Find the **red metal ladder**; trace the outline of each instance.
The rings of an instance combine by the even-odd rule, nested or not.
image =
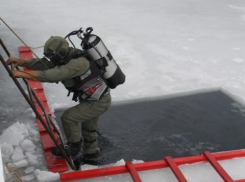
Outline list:
[[[207,160],[213,167],[220,176],[224,181],[225,182],[245,182],[245,178],[244,180],[238,180],[234,181],[223,168],[218,162],[212,155],[210,152],[204,152],[203,154],[207,159]],[[165,158],[165,160],[168,164],[173,173],[179,182],[188,182],[181,171],[178,167],[173,158],[169,156]],[[137,172],[137,171],[132,163],[133,162],[126,162],[126,165],[132,177],[134,182],[140,182],[142,181],[139,176]]]
[[[54,143],[51,139],[49,135],[42,124],[38,118],[36,118],[36,120],[39,130],[42,143],[44,151],[46,162],[48,166],[49,171],[54,172],[63,172],[68,170],[68,167],[64,158],[57,158],[52,155],[51,150],[51,149],[55,147]],[[27,80],[28,83],[33,90],[37,96],[48,115],[52,118],[52,114],[51,114],[43,88],[41,83],[36,81]],[[33,58],[32,53],[29,48],[24,46],[20,46],[19,49],[20,58],[23,59],[31,59]],[[36,107],[36,108],[40,115],[42,115],[42,116],[45,121],[45,117],[43,114],[42,110],[39,105],[35,100],[34,103]],[[56,132],[54,131],[53,131],[57,141],[58,143],[59,139]],[[26,72],[30,71],[27,69],[25,69]]]

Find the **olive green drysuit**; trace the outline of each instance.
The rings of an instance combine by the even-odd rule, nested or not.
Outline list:
[[[79,122],[83,123],[82,124],[82,135],[84,142],[84,152],[87,154],[92,154],[96,152],[97,144],[97,132],[99,116],[108,110],[111,104],[111,97],[109,92],[98,100],[94,101],[83,100],[77,105],[66,110],[61,118],[66,137],[69,143],[75,143],[81,141],[81,136],[79,126]],[[51,63],[48,60],[44,59],[41,60],[35,59],[30,60],[28,68],[34,70],[38,70],[38,80],[41,82],[50,82],[50,83],[62,81],[63,84],[67,87],[73,86],[74,82],[72,78],[83,74],[88,70],[89,66],[89,62],[85,57],[80,57],[75,59],[71,59],[67,64],[57,67],[53,67]]]

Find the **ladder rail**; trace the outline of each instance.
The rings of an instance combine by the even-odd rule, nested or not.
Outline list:
[[[203,154],[207,159],[208,161],[213,167],[220,176],[225,182],[234,182],[233,180],[223,168],[218,162],[212,155],[211,153],[206,151],[206,152],[203,153]]]
[[[167,156],[165,159],[165,160],[168,164],[170,168],[174,174],[176,178],[177,178],[179,182],[188,182],[186,178],[185,178],[183,174],[180,170],[175,162],[172,158],[173,157]]]
[[[142,182],[142,181],[137,171],[134,166],[134,165],[131,161],[127,161],[129,162],[126,162],[126,166],[134,182]]]

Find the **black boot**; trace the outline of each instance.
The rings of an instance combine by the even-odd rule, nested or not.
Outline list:
[[[76,142],[78,143],[68,143],[68,144],[64,146],[65,145],[60,145],[60,147],[62,147],[67,154],[68,155],[72,157],[74,157],[78,155],[81,150],[81,142]],[[62,152],[61,154],[60,150],[56,147],[52,149],[52,154],[58,157],[63,157]]]
[[[96,149],[96,152],[91,154],[84,153],[83,158],[83,162],[86,164],[94,165],[98,165],[100,164],[99,157],[100,149],[98,146]]]

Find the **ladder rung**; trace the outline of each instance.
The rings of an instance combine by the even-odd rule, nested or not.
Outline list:
[[[142,182],[141,178],[139,176],[137,171],[131,161],[127,162],[126,161],[126,166],[130,174],[133,179],[134,182]]]
[[[178,180],[180,182],[187,182],[187,181],[183,174],[180,170],[177,165],[174,161],[170,156],[169,156],[165,158],[166,163],[167,162],[171,169],[174,174]]]
[[[222,167],[215,158],[214,158],[210,152],[205,152],[203,153],[204,155],[208,160],[213,167],[216,171],[222,178],[225,182],[234,182],[230,176],[228,174]]]

